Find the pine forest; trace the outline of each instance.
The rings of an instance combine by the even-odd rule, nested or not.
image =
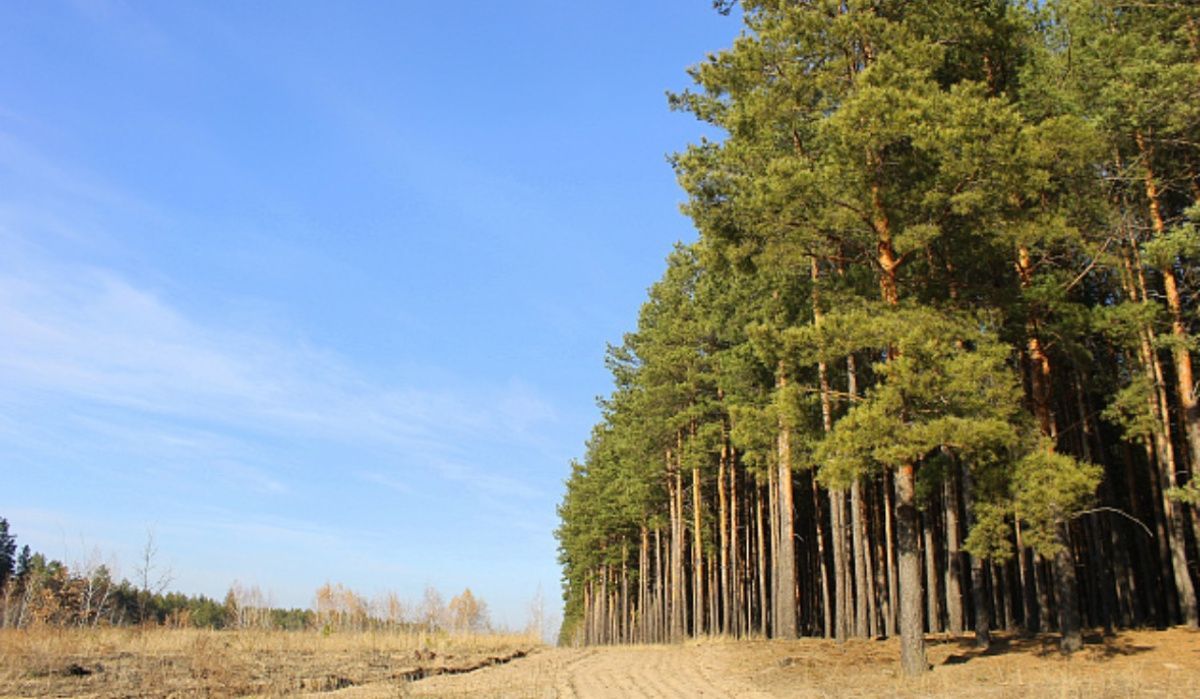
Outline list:
[[[1077,650],[1084,629],[1197,625],[1200,424],[1194,361],[1200,267],[1200,5],[1182,0],[750,0],[718,3],[737,38],[690,69],[691,87],[669,95],[669,108],[690,114],[716,133],[671,157],[698,239],[675,247],[629,333],[606,353],[615,388],[599,402],[602,416],[566,484],[558,531],[566,607],[560,640],[569,644],[656,643],[696,637],[899,637],[904,671],[925,670],[925,633],[970,634],[984,647],[995,630],[1057,633],[1064,653]]]

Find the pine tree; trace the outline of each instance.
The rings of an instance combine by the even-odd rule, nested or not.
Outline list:
[[[0,516],[0,590],[2,590],[7,582],[17,570],[18,562],[15,555],[17,549],[15,536],[10,534],[8,521]]]

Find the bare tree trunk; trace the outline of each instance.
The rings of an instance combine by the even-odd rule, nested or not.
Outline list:
[[[656,613],[653,640],[660,643],[666,639],[667,617],[667,599],[666,582],[667,572],[665,567],[661,533],[661,528],[655,527],[656,569]]]
[[[1080,650],[1082,646],[1081,624],[1079,616],[1076,574],[1073,558],[1071,554],[1069,532],[1065,523],[1060,523],[1056,531],[1059,547],[1054,556],[1053,565],[1058,605],[1059,629],[1061,634],[1060,650],[1067,654]]]
[[[844,494],[836,491],[830,491],[830,500],[831,520],[833,535],[832,543],[833,547],[832,551],[835,586],[833,625],[832,631],[835,638],[840,641],[845,640],[848,634],[849,628],[847,621],[851,614],[852,597],[848,590],[850,579],[843,541],[845,533],[845,514]]]
[[[622,643],[628,643],[631,641],[630,634],[630,601],[627,560],[628,552],[628,546],[627,541],[622,541],[622,550],[621,587],[621,607],[620,638]]]
[[[813,501],[818,564],[817,568],[819,577],[820,600],[822,612],[822,626],[823,634],[827,639],[833,635],[832,622],[832,612],[828,574],[825,552],[825,541],[820,489],[814,476],[811,480]],[[840,493],[831,493],[831,511],[834,504],[834,499],[841,500]],[[834,526],[835,536],[840,534],[835,521]],[[835,554],[838,549],[836,538],[834,542]]]
[[[739,496],[738,489],[738,474],[736,457],[734,451],[730,448],[729,464],[730,508],[729,534],[730,540],[730,607],[732,611],[730,617],[732,625],[728,630],[735,636],[741,636],[741,616],[740,611],[743,604],[741,567],[739,563],[739,527],[740,521],[738,511]]]
[[[844,526],[844,499],[840,493],[830,493],[830,515],[832,532],[833,562],[836,591],[835,597],[837,626],[835,631],[831,605],[831,601],[822,527],[822,512],[818,483],[813,478],[813,497],[817,535],[821,600],[823,616],[823,632],[826,639],[834,635],[840,640],[844,638],[844,608],[849,598],[845,593],[846,584],[845,565],[843,552]],[[827,364],[822,359],[818,364],[823,433],[828,434],[832,429],[832,404]],[[822,323],[823,317],[819,294],[820,267],[816,257],[811,257],[812,303],[815,325],[819,327]]]
[[[1032,552],[1025,547],[1024,543],[1020,513],[1015,513],[1014,518],[1014,528],[1016,543],[1016,550],[1024,613],[1023,625],[1026,632],[1037,633],[1041,627],[1041,616],[1045,611],[1039,605],[1037,594],[1038,587],[1036,569],[1032,563]]]
[[[766,534],[764,530],[763,497],[760,487],[756,488],[757,518],[757,556],[758,572],[760,631],[763,637],[767,637],[769,633],[769,608],[772,601],[768,593],[768,586],[766,542]],[[773,490],[773,478],[770,478],[768,486],[768,493]]]
[[[692,589],[693,601],[693,636],[697,637],[703,634],[705,630],[705,564],[703,555],[701,510],[702,506],[701,479],[700,470],[696,468],[692,469],[693,540],[692,563],[693,585]]]
[[[892,637],[896,635],[896,622],[898,613],[897,571],[895,549],[895,537],[893,533],[893,525],[894,519],[891,494],[893,487],[892,479],[889,472],[885,472],[883,476],[883,487],[880,494],[884,507],[884,542],[886,558],[888,594],[885,621],[886,636]]]
[[[682,639],[686,632],[685,605],[683,579],[683,549],[684,531],[683,518],[683,489],[682,476],[675,459],[671,457],[670,498],[671,538],[670,536],[671,559],[670,639],[676,641]]]
[[[709,623],[708,630],[710,634],[715,634],[720,632],[719,626],[720,618],[720,610],[718,598],[719,594],[718,572],[718,562],[709,555],[706,569],[708,572],[708,615]]]
[[[713,617],[714,626],[719,624],[718,632],[722,634],[731,633],[732,597],[731,593],[729,515],[729,506],[726,479],[729,468],[729,446],[727,440],[723,440],[719,463],[717,482],[718,488],[718,513],[720,592],[720,618]]]
[[[862,608],[856,610],[856,621],[860,628],[857,633],[865,637],[875,637],[878,632],[875,603],[876,580],[869,531],[867,526],[868,508],[864,506],[863,481],[859,477],[851,486],[851,508],[853,553],[855,562],[855,584],[857,591],[857,603]]]
[[[970,555],[971,578],[970,583],[974,615],[975,644],[977,648],[986,649],[990,647],[991,639],[990,606],[985,586],[983,561],[977,556]],[[969,469],[963,468],[963,490],[968,528],[975,526],[974,507],[974,481]]]
[[[926,595],[926,622],[929,633],[937,633],[940,629],[940,620],[941,614],[938,585],[939,578],[936,558],[935,541],[935,533],[931,517],[928,513],[921,518],[922,523],[925,567]]]
[[[910,676],[921,674],[928,670],[923,633],[921,571],[918,547],[918,526],[915,499],[915,471],[913,465],[905,465],[898,470],[896,479],[898,548],[900,553],[900,608],[901,664],[903,671]]]
[[[874,636],[874,603],[873,576],[871,570],[871,560],[864,519],[865,515],[862,499],[862,478],[857,476],[851,486],[850,498],[851,540],[854,571],[855,605],[855,634],[860,637]],[[855,356],[851,353],[846,359],[847,367],[848,394],[852,399],[857,397],[857,370]]]
[[[881,532],[885,525],[884,495],[882,491],[887,485],[885,478],[881,477],[870,481],[863,481],[869,487],[866,501],[872,513],[868,519],[867,526],[869,535],[866,541],[869,547],[875,571],[874,584],[878,610],[878,618],[873,620],[877,633],[889,637],[894,636],[893,627],[890,621],[893,617],[893,609],[889,593],[889,578],[888,561],[886,553],[887,539],[885,534]]]
[[[599,601],[598,618],[598,628],[600,632],[600,644],[611,644],[610,602],[608,586],[608,573],[607,566],[602,565],[600,571],[601,586],[598,596]]]
[[[585,582],[583,592],[583,618],[584,622],[583,637],[583,643],[590,646],[594,644],[593,626],[594,622],[593,618],[592,601],[592,582],[590,579]]]
[[[638,621],[636,639],[639,643],[646,643],[650,640],[647,634],[647,623],[649,616],[647,612],[650,598],[648,585],[651,568],[649,561],[649,531],[644,523],[640,528],[640,538],[638,572],[638,591],[636,612]]]
[[[1014,617],[1014,608],[1011,591],[1013,587],[1013,583],[1012,566],[1007,563],[996,562],[995,566],[997,571],[996,576],[1003,583],[1000,587],[1000,601],[1004,610],[1005,630],[1013,628],[1015,624]]]
[[[779,520],[777,554],[774,567],[776,581],[776,620],[775,637],[788,639],[795,638],[797,634],[796,569],[793,516],[794,506],[790,425],[781,419],[778,440],[777,480]],[[781,370],[778,379],[779,388],[785,387],[787,380]]]
[[[958,487],[956,469],[952,469],[946,478],[943,487],[943,499],[947,547],[947,564],[945,570],[945,580],[948,630],[951,635],[960,636],[964,630],[962,608],[962,589],[961,585],[962,573],[961,544],[959,528],[958,499]]]

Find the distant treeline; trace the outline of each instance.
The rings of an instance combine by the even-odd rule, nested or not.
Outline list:
[[[169,570],[162,569],[156,561],[157,551],[152,537],[148,540],[133,581],[115,578],[108,565],[94,560],[71,567],[57,560],[49,560],[26,545],[19,548],[6,519],[0,517],[0,628],[26,628],[38,626],[77,627],[138,625],[207,628],[343,631],[385,630],[408,631],[487,632],[492,629],[486,603],[467,589],[446,603],[436,588],[427,588],[419,604],[406,603],[393,592],[373,601],[339,584],[325,584],[316,591],[312,609],[274,607],[269,594],[256,587],[233,583],[223,600],[164,591],[171,580]]]
[[[700,240],[674,250],[631,332],[606,355],[615,384],[581,461],[573,464],[557,530],[565,581],[564,641],[578,643],[665,641],[708,634],[834,637],[900,635],[906,672],[925,670],[923,632],[973,633],[986,646],[990,629],[1058,630],[1064,652],[1080,647],[1082,627],[1196,624],[1200,422],[1194,366],[1200,275],[1200,3],[1103,0],[819,0],[717,2],[724,11],[740,4],[744,27],[733,45],[690,69],[695,86],[670,102],[721,132],[673,159]]]

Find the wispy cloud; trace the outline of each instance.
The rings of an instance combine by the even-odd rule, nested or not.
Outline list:
[[[516,497],[535,497],[535,489],[473,461],[470,446],[480,443],[533,447],[538,426],[555,420],[555,408],[533,387],[519,380],[495,385],[429,386],[379,383],[336,354],[249,328],[228,326],[190,316],[153,290],[139,285],[114,270],[53,260],[27,250],[0,263],[0,385],[7,402],[43,405],[49,400],[64,404],[86,428],[112,442],[166,457],[181,453],[202,459],[224,477],[242,481],[262,492],[284,492],[288,485],[254,446],[255,437],[282,438],[295,435],[336,443],[367,445],[404,457],[390,461],[429,467],[443,478],[478,490],[501,491]],[[395,490],[404,475],[376,472],[374,483],[386,478]],[[136,412],[137,420],[113,417]]]

